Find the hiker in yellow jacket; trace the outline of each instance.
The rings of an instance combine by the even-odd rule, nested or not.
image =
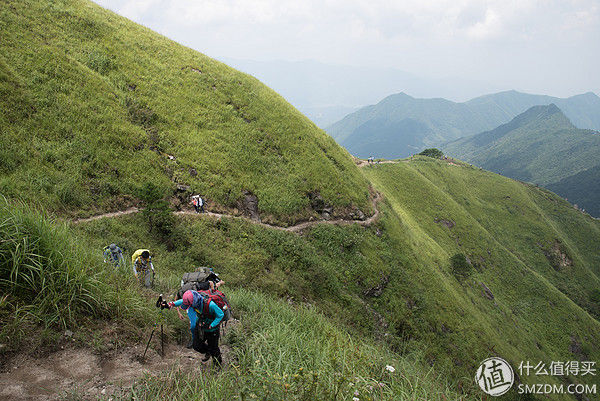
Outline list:
[[[139,283],[147,288],[151,288],[153,284],[154,278],[154,268],[152,263],[150,254],[149,250],[145,249],[137,249],[132,256],[133,272]]]

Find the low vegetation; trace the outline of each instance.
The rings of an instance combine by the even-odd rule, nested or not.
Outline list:
[[[233,349],[233,363],[218,375],[191,376],[177,371],[166,372],[162,375],[149,377],[134,386],[131,390],[131,397],[141,400],[184,399],[197,400],[219,399],[238,400],[354,400],[465,400],[473,398],[458,395],[420,359],[419,352],[403,357],[392,354],[384,348],[358,339],[322,316],[316,309],[302,306],[295,307],[254,292],[240,290],[231,292],[231,303],[236,306],[241,322],[234,330],[229,332],[226,340]]]
[[[550,192],[457,162],[417,155],[406,160],[358,169],[347,153],[276,94],[253,79],[83,0],[14,0],[0,4],[2,33],[0,64],[0,192],[9,199],[0,204],[0,354],[53,349],[66,328],[85,346],[90,346],[88,333],[96,333],[92,341],[95,351],[102,354],[106,341],[96,327],[111,323],[120,343],[140,345],[159,313],[153,304],[159,292],[168,297],[178,288],[181,275],[199,266],[211,266],[224,278],[238,324],[227,335],[232,363],[219,375],[191,376],[175,371],[149,375],[125,392],[133,399],[279,399],[440,400],[481,398],[472,376],[483,359],[498,354],[517,367],[520,361],[600,360],[600,333],[598,293],[600,286],[600,224]],[[203,193],[211,210],[260,215],[263,221],[285,225],[305,219],[370,214],[373,189],[382,193],[379,218],[370,226],[315,224],[298,233],[276,230],[241,219],[172,214],[173,209],[183,207],[191,193]],[[116,242],[128,256],[141,247],[150,249],[157,272],[153,291],[139,288],[128,265],[116,268],[102,262],[102,248]],[[143,212],[76,223],[65,222],[76,216],[133,206],[140,206]],[[174,313],[164,313],[167,340],[173,342],[189,329]],[[588,384],[593,376],[572,379]],[[520,399],[513,391],[505,399]],[[551,385],[562,379],[549,377]]]
[[[440,157],[441,159],[444,155],[444,153],[440,150],[436,148],[428,148],[419,153],[419,155],[426,156],[439,159]]]
[[[217,61],[184,47],[86,0],[62,0],[51,2],[38,0],[10,1],[0,4],[0,24],[3,34],[0,50],[0,131],[0,194],[39,203],[53,212],[83,216],[127,207],[139,203],[137,191],[140,183],[151,182],[169,196],[177,193],[184,202],[191,193],[202,193],[212,209],[243,213],[245,195],[250,194],[258,199],[257,210],[264,220],[285,224],[319,216],[311,207],[310,196],[318,194],[333,210],[332,216],[342,216],[357,208],[366,214],[371,213],[368,184],[345,151],[281,97],[252,77],[234,70]]]
[[[320,312],[338,313],[326,307],[340,301],[317,296],[326,291],[337,297],[352,297],[332,290],[336,280],[334,276],[321,279],[326,286],[315,289],[315,299],[306,298],[296,304],[295,298],[302,298],[302,292],[291,287],[294,297],[288,297],[290,304],[268,294],[269,280],[267,272],[255,272],[254,278],[236,279],[233,267],[221,269],[229,282],[227,292],[239,323],[228,330],[226,341],[231,350],[231,364],[219,375],[190,376],[176,370],[148,376],[129,390],[132,398],[152,400],[186,397],[197,400],[214,399],[340,399],[386,400],[407,399],[457,400],[469,398],[457,395],[440,375],[426,366],[419,351],[401,357],[382,344],[375,344],[363,335],[369,332],[365,327],[348,325],[341,319],[329,319]],[[151,243],[158,271],[157,288],[168,294],[190,262],[196,262],[180,250],[169,251],[160,245],[160,234],[155,233],[148,239],[141,215],[92,222],[75,234],[67,226],[25,206],[5,202],[0,210],[2,249],[0,260],[4,296],[0,312],[3,325],[0,342],[11,346],[1,352],[14,351],[25,342],[32,353],[41,347],[53,348],[59,332],[67,328],[75,330],[74,338],[84,339],[89,326],[97,326],[99,321],[125,322],[132,334],[122,328],[117,335],[127,342],[141,342],[142,333],[156,320],[152,292],[140,292],[126,267],[117,270],[101,262],[101,241],[131,231],[122,244],[128,252],[136,246],[134,242],[146,238]],[[284,249],[294,245],[307,248],[298,237],[253,226],[246,222],[233,221],[226,223],[206,221],[184,222],[176,226],[185,231],[187,226],[222,233],[223,239],[233,238],[232,249],[222,249],[222,255],[227,258],[250,238],[248,232],[274,235],[270,242],[257,239],[253,246],[280,243],[281,253],[269,270],[281,269],[287,260]],[[167,316],[167,332],[171,342],[187,329],[186,324],[175,319],[175,313]],[[359,239],[339,231],[336,237],[349,249],[360,244]],[[46,342],[30,342],[33,331],[40,326],[45,329]],[[103,352],[105,339],[94,336],[96,352]],[[291,272],[297,282],[310,281],[304,272]],[[257,252],[246,246],[241,254],[246,257]],[[301,248],[288,262],[305,255]],[[86,235],[104,230],[104,238]],[[316,267],[308,261],[304,268],[311,272]],[[361,319],[370,319],[369,315],[363,312]],[[212,249],[222,246],[216,234],[217,244]],[[246,284],[235,284],[240,279]]]
[[[102,265],[102,252],[91,249],[70,231],[66,224],[58,222],[43,212],[34,210],[24,204],[2,200],[0,204],[0,287],[2,294],[0,301],[0,317],[2,324],[0,331],[0,343],[9,346],[3,351],[11,351],[19,348],[27,338],[31,350],[42,344],[35,341],[42,340],[38,334],[34,335],[40,328],[48,334],[77,326],[81,323],[97,319],[104,319],[127,322],[127,326],[142,324],[151,318],[152,312],[139,294],[134,280]]]

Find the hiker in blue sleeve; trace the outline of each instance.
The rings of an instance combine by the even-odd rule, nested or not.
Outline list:
[[[190,328],[192,335],[194,350],[205,354],[203,361],[207,361],[212,357],[219,368],[222,360],[218,342],[219,342],[220,333],[219,326],[225,313],[213,301],[196,291],[188,290],[183,294],[183,298],[174,302],[168,302],[169,307],[180,307],[187,311],[190,322]]]

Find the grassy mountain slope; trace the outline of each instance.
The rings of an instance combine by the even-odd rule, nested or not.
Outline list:
[[[386,195],[389,209],[384,209],[388,217],[383,223],[384,232],[393,237],[409,260],[406,267],[397,272],[378,303],[385,311],[385,305],[394,307],[383,314],[394,322],[395,330],[405,338],[422,340],[432,359],[444,354],[458,370],[476,362],[472,355],[491,353],[503,355],[516,366],[523,360],[549,361],[573,358],[571,351],[580,345],[587,356],[598,355],[600,305],[593,295],[600,285],[600,256],[597,245],[600,235],[600,223],[575,210],[566,202],[550,192],[474,168],[450,165],[440,161],[417,158],[413,161],[367,168],[366,173],[377,189]],[[466,278],[453,275],[450,260],[456,253],[464,253],[470,262],[470,272]]]
[[[374,186],[385,195],[381,220],[373,227],[337,227],[324,224],[311,228],[302,236],[271,230],[242,221],[186,218],[181,220],[176,231],[174,249],[169,250],[161,240],[147,237],[141,216],[127,216],[116,220],[104,219],[77,226],[78,234],[96,249],[109,240],[120,240],[129,251],[143,245],[156,252],[155,262],[162,273],[157,290],[166,293],[176,286],[181,274],[197,264],[215,266],[232,288],[244,287],[250,290],[273,294],[294,304],[311,304],[339,324],[362,336],[385,340],[389,352],[410,354],[415,350],[422,350],[420,357],[467,390],[472,386],[471,375],[483,358],[497,353],[517,367],[521,360],[542,361],[580,359],[593,360],[599,356],[600,303],[594,300],[594,290],[600,287],[600,255],[595,245],[600,238],[600,223],[574,210],[566,201],[544,190],[466,165],[454,166],[428,158],[417,157],[412,161],[363,169]],[[452,272],[451,256],[464,253],[471,262],[470,275],[458,279]],[[484,284],[493,295],[493,299],[486,298]]]
[[[128,254],[140,247],[151,248],[158,274],[155,291],[171,295],[183,273],[199,265],[213,266],[228,283],[244,331],[228,341],[238,355],[246,355],[236,376],[228,378],[223,389],[237,395],[234,381],[246,383],[243,388],[260,388],[264,371],[283,376],[300,365],[312,370],[313,363],[321,366],[317,386],[328,393],[337,387],[329,378],[344,360],[348,367],[359,366],[358,376],[377,381],[376,370],[389,360],[402,365],[409,373],[413,389],[427,399],[437,399],[440,374],[475,398],[472,375],[482,358],[499,354],[517,367],[520,361],[598,360],[600,304],[592,296],[600,284],[600,255],[595,245],[600,239],[600,224],[549,192],[468,166],[455,166],[420,156],[412,161],[366,168],[363,172],[385,196],[380,221],[372,227],[317,225],[301,235],[270,229],[242,220],[181,217],[174,226],[169,247],[161,237],[147,231],[147,221],[142,214],[96,220],[72,226],[71,239],[55,238],[61,244],[79,243],[76,269],[99,272],[93,279],[109,285],[92,291],[94,316],[85,309],[83,318],[73,308],[58,309],[68,327],[84,331],[92,316],[107,318],[127,329],[119,341],[144,341],[148,333],[142,331],[151,321],[153,294],[135,298],[136,290],[128,268],[120,273],[101,268],[101,247],[107,243],[118,242]],[[3,321],[2,342],[19,337],[18,332],[46,317],[44,299],[24,299],[10,289],[2,289],[7,295],[0,308]],[[311,346],[314,326],[325,328],[332,341],[347,330],[360,352],[351,356],[330,351],[339,348],[339,343],[319,341],[320,347]],[[178,376],[150,380],[144,392],[187,391]],[[20,241],[3,241],[2,276],[10,283],[9,273],[19,260],[10,249]],[[450,258],[460,252],[471,260],[471,271],[463,278],[454,275]],[[177,321],[174,313],[167,322],[171,340],[186,329],[186,323]],[[299,311],[273,304],[258,293],[285,300]],[[75,276],[69,297],[89,288]],[[52,260],[73,253],[50,245]],[[373,364],[363,365],[361,352],[378,355]],[[434,375],[425,374],[422,362],[411,362],[416,358],[434,366]],[[270,350],[277,349],[289,356],[283,362]],[[318,311],[331,319],[327,324],[313,315]],[[2,208],[3,222],[15,208]],[[310,305],[314,312],[302,313],[302,305]],[[288,315],[297,313],[292,331]],[[297,353],[297,348],[312,350],[307,360],[305,352]],[[44,292],[59,290],[49,282]],[[255,360],[265,360],[268,364],[257,366]],[[51,276],[62,277],[61,273],[45,272]],[[452,389],[443,391],[452,400]],[[329,362],[324,365],[317,362],[325,357]],[[343,374],[344,381],[357,376]],[[588,377],[569,378],[589,382]],[[377,351],[369,348],[375,339]],[[486,298],[486,287],[494,298]],[[22,269],[23,281],[29,269]],[[506,399],[520,399],[513,393]],[[413,393],[405,388],[407,399]],[[520,379],[531,384],[531,378]]]
[[[600,165],[596,166],[562,179],[558,182],[546,184],[545,187],[558,194],[566,198],[572,203],[583,209],[594,216],[600,216]]]
[[[265,390],[272,398],[353,399],[350,382],[363,399],[481,399],[472,377],[481,360],[492,355],[502,355],[516,367],[520,361],[593,360],[600,359],[600,304],[595,296],[600,284],[600,224],[547,191],[465,165],[456,166],[426,157],[358,169],[343,150],[272,91],[250,78],[84,1],[29,1],[0,4],[2,31],[0,71],[2,146],[0,191],[11,200],[0,205],[0,353],[18,351],[24,342],[33,349],[59,346],[64,328],[70,328],[82,346],[110,347],[144,343],[158,312],[153,305],[157,293],[173,294],[183,273],[201,265],[214,267],[226,281],[239,325],[226,340],[232,351],[231,368],[221,376],[186,377],[176,374],[147,378],[131,393],[133,398],[163,399],[183,394],[200,399],[251,398]],[[238,209],[246,189],[257,195],[262,215],[284,223],[313,216],[307,195],[318,192],[341,213],[352,206],[367,210],[370,184],[384,195],[380,217],[373,226],[318,224],[299,234],[269,228],[244,220],[203,216],[172,216],[162,232],[151,225],[145,212],[66,225],[34,211],[39,203],[64,216],[131,205],[141,183],[156,182],[169,196],[178,182],[206,194],[216,208]],[[102,262],[101,247],[116,241],[128,255],[142,247],[151,249],[157,275],[153,291],[139,290],[129,268],[108,270]],[[189,329],[173,313],[162,315],[170,342]],[[100,326],[113,323],[116,338],[106,339]],[[389,377],[384,368],[388,362],[397,366],[401,375]],[[385,390],[373,395],[369,386],[381,383]],[[309,379],[300,378],[300,368],[313,371]],[[563,379],[591,383],[593,376]],[[514,391],[505,399],[522,399]]]
[[[587,209],[593,210],[599,206],[584,195],[589,192],[588,184],[580,178],[586,178],[594,182],[594,167],[598,165],[597,155],[600,151],[600,135],[593,131],[576,129],[557,106],[536,106],[516,117],[512,121],[497,128],[471,137],[460,139],[443,146],[444,152],[461,159],[506,176],[547,186],[560,181],[584,171],[589,172],[571,181],[569,195],[579,194],[580,204]],[[560,195],[568,197],[567,193],[562,191],[562,186],[553,186]],[[578,184],[575,189],[574,184]]]
[[[309,193],[319,193],[339,216],[354,206],[370,212],[367,184],[346,153],[329,137],[275,93],[258,81],[84,0],[52,1],[4,1],[0,6],[0,24],[4,37],[0,45],[1,136],[0,191],[6,195],[37,201],[56,211],[72,213],[116,209],[136,202],[136,189],[144,182],[152,181],[169,194],[179,184],[191,185],[191,192],[201,192],[215,207],[234,211],[242,209],[247,191],[258,197],[258,209],[265,219],[286,222],[317,216],[310,208]]]
[[[600,99],[592,92],[563,99],[546,96],[525,94],[514,91],[508,91],[480,97],[463,103],[457,103],[442,99],[416,99],[403,93],[390,96],[384,99],[376,105],[366,107],[351,114],[327,128],[327,132],[352,153],[360,157],[374,156],[391,158],[404,157],[414,153],[422,148],[488,130],[506,122],[535,105],[556,103],[579,128],[600,129]],[[407,128],[407,121],[413,121],[426,129]]]
[[[129,265],[119,269],[106,268],[98,248],[110,237],[128,234],[125,246],[142,244],[150,247],[155,253],[159,289],[169,294],[181,276],[189,249],[166,250],[163,243],[139,228],[144,226],[141,216],[94,222],[74,230],[26,206],[17,203],[1,202],[0,208],[0,287],[3,295],[0,301],[0,348],[2,375],[12,366],[21,366],[26,355],[17,355],[15,364],[13,357],[16,351],[33,354],[40,363],[61,363],[52,359],[54,351],[74,347],[93,350],[98,355],[119,355],[120,350],[132,345],[138,345],[135,355],[139,357],[155,321],[163,323],[167,344],[189,336],[187,322],[178,321],[175,313],[160,312],[153,306],[157,293],[139,289],[131,275]],[[223,341],[226,345],[228,366],[219,374],[205,369],[201,376],[179,371],[175,365],[157,372],[145,364],[136,383],[114,395],[107,393],[105,398],[166,399],[192,399],[197,400],[255,398],[250,394],[261,394],[270,399],[351,399],[354,393],[381,400],[424,399],[440,401],[474,399],[458,395],[446,380],[426,365],[419,351],[404,356],[394,353],[384,344],[377,344],[335,319],[328,319],[306,300],[280,299],[267,291],[255,291],[260,283],[245,279],[248,289],[238,288],[234,270],[228,270],[226,290],[237,320],[229,324]],[[223,252],[228,258],[234,256],[233,247],[244,249],[243,256],[252,257],[253,249],[243,247],[241,234],[254,229],[251,224],[237,220],[230,225],[201,221],[197,228],[215,231],[215,241],[208,243],[211,252],[224,245],[226,236],[234,246]],[[68,392],[68,399],[89,399],[88,384],[78,381]],[[0,389],[1,398],[13,399],[20,383],[16,379],[9,387]],[[52,393],[52,385],[44,381],[34,396],[62,396]],[[63,338],[64,328],[72,329],[72,338]],[[386,365],[395,366],[396,374],[385,370]],[[189,221],[183,221],[182,229],[187,230]],[[101,368],[84,364],[86,370]],[[256,277],[250,269],[243,274]],[[261,228],[263,236],[272,231]],[[287,242],[291,242],[295,236],[288,234]],[[73,377],[70,368],[64,377]],[[287,235],[277,231],[274,237]],[[151,348],[161,346],[153,342]]]

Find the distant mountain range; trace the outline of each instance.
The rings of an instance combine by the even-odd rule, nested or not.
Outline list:
[[[442,146],[445,153],[484,168],[512,178],[539,184],[553,191],[585,209],[593,215],[600,216],[600,135],[597,131],[576,128],[561,110],[554,103],[547,106],[536,106],[532,107],[509,122],[489,131],[454,141]]]
[[[578,128],[600,129],[600,98],[591,92],[563,99],[549,96],[527,94],[514,91],[508,91],[479,97],[466,102],[459,103],[440,98],[426,99],[418,99],[403,93],[388,96],[376,105],[368,106],[348,115],[336,123],[328,127],[326,131],[352,154],[359,157],[371,156],[389,158],[405,157],[417,152],[425,147],[432,146],[492,129],[509,121],[516,116],[533,106],[554,103]]]
[[[405,91],[420,97],[440,96],[459,100],[468,99],[479,94],[495,91],[501,89],[488,83],[456,78],[438,79],[422,77],[401,70],[390,68],[378,68],[328,64],[311,60],[297,61],[259,61],[232,59],[224,58],[223,62],[256,77],[279,93],[320,127],[325,128],[352,112],[366,105],[373,104],[391,93]]]

